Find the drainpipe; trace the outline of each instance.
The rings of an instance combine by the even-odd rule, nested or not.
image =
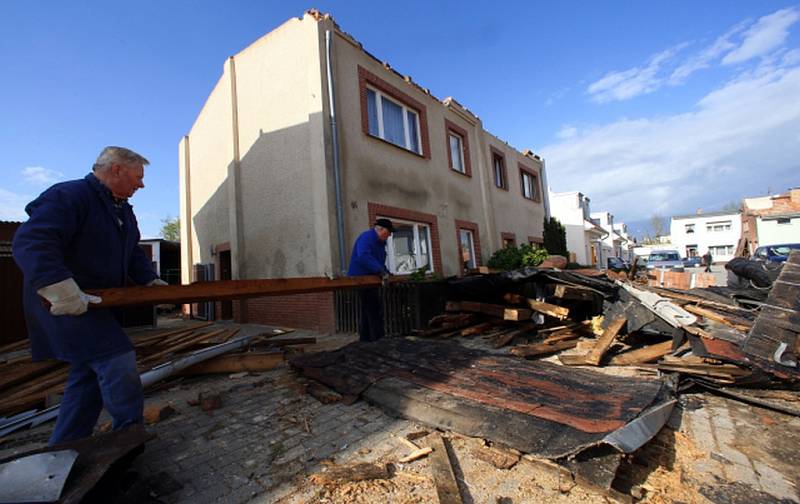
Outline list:
[[[542,182],[544,187],[543,202],[544,203],[545,219],[549,220],[550,216],[549,193],[549,186],[547,180],[546,164],[546,160],[542,157],[542,166],[541,170],[542,176]]]
[[[326,66],[329,109],[332,138],[334,178],[338,247],[340,272],[343,276],[346,272],[344,230],[344,222],[342,198],[339,152],[338,132],[336,118],[336,109],[335,90],[332,65],[332,34],[330,30],[326,30]]]

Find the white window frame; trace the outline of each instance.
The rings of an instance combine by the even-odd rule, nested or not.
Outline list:
[[[695,232],[695,224],[685,224],[685,233],[688,234],[694,234]]]
[[[471,229],[463,228],[459,228],[459,239],[458,248],[461,256],[462,250],[462,237],[461,233],[466,233],[469,238],[470,256],[471,265],[468,264],[468,268],[473,269],[477,267],[477,259],[475,251],[475,245],[474,234]],[[463,267],[463,254],[461,257],[462,261],[459,267]]]
[[[376,113],[378,124],[378,137],[392,144],[421,155],[422,151],[420,119],[420,113],[416,110],[409,107],[403,103],[386,95],[379,90],[367,85],[367,89],[375,94]],[[404,139],[405,145],[399,145],[386,139],[385,137],[382,108],[382,101],[385,99],[402,108],[403,117]],[[411,148],[411,142],[408,111],[413,112],[415,118],[416,128],[416,144],[419,150],[415,150]]]
[[[708,222],[706,225],[707,232],[719,232],[730,231],[732,226],[732,221],[716,221],[714,222]]]
[[[520,170],[521,174],[522,194],[524,198],[528,200],[535,201],[536,199],[536,190],[535,183],[536,177],[529,172],[524,170]],[[525,194],[526,190],[526,186],[525,182],[527,178],[529,181],[528,189],[530,190],[530,197]]]
[[[464,153],[464,140],[462,136],[452,130],[448,130],[448,148],[450,153],[452,168],[453,170],[466,175],[466,169]],[[452,158],[452,153],[451,138],[457,139],[458,145],[458,166],[456,166],[456,160]]]
[[[395,224],[400,224],[412,226],[414,246],[415,270],[427,265],[422,262],[420,250],[420,227],[424,227],[428,245],[428,272],[435,272],[433,253],[433,246],[431,232],[431,225],[425,222],[405,221],[396,219],[392,219]],[[393,275],[410,275],[413,271],[397,272],[395,252],[393,240],[393,236],[391,234],[387,240],[386,247],[387,251],[386,266]]]

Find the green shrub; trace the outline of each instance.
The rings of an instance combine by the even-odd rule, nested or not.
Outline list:
[[[522,266],[538,266],[550,255],[546,249],[542,248],[535,248],[530,245],[524,245],[520,248],[523,250],[522,255]]]
[[[546,249],[538,249],[529,244],[525,244],[518,247],[514,245],[508,246],[496,251],[489,260],[487,264],[489,268],[506,271],[518,269],[527,266],[537,266],[543,262],[549,255]]]

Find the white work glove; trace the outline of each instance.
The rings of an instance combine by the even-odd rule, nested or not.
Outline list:
[[[89,303],[99,303],[103,301],[100,297],[87,294],[81,290],[72,277],[37,290],[38,294],[50,302],[50,313],[55,316],[66,315],[81,315],[87,311]]]
[[[149,287],[154,286],[165,286],[169,285],[168,283],[159,278],[155,278],[145,285]]]

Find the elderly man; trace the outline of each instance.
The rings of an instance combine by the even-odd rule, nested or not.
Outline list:
[[[360,234],[354,245],[348,272],[348,276],[375,275],[380,275],[384,281],[388,279],[389,273],[385,265],[386,257],[386,242],[393,231],[393,224],[389,219],[379,218],[375,222],[372,228]],[[383,308],[380,296],[380,290],[376,288],[359,290],[361,313],[359,327],[359,335],[360,341],[376,341],[384,336]]]
[[[50,445],[90,436],[103,406],[110,412],[115,430],[142,421],[143,395],[132,344],[118,322],[115,313],[107,309],[87,309],[89,304],[101,302],[99,298],[86,294],[83,290],[125,286],[129,279],[141,285],[166,285],[157,276],[139,244],[140,235],[137,222],[128,200],[143,184],[144,166],[150,163],[139,154],[123,147],[105,147],[86,178],[55,184],[25,207],[30,219],[17,230],[13,244],[13,255],[24,276],[24,307],[33,360],[56,359],[70,363],[70,369],[55,429],[50,439]]]

